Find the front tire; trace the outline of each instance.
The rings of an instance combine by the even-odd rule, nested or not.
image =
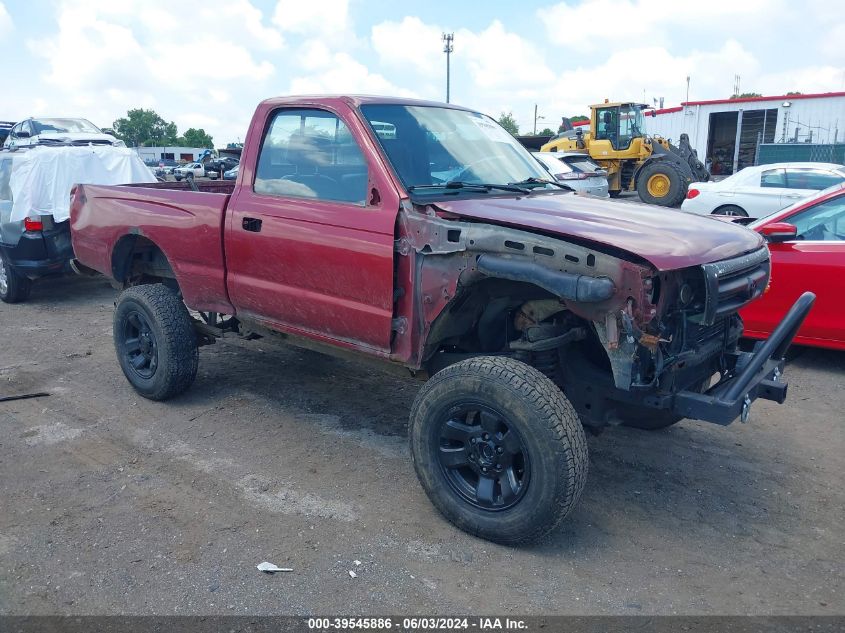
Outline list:
[[[31,290],[32,284],[31,280],[21,275],[8,263],[0,256],[0,298],[4,303],[11,304],[23,302],[29,297]]]
[[[660,206],[673,207],[680,205],[687,192],[687,186],[681,173],[675,166],[667,162],[654,161],[644,166],[638,177],[637,184],[637,191],[640,198],[643,202]]]
[[[185,305],[174,292],[162,284],[151,284],[128,288],[118,297],[113,322],[113,335],[118,361],[128,381],[139,394],[151,400],[164,400],[184,392],[194,382],[198,365],[198,350],[196,334]]]
[[[410,446],[416,473],[428,497],[445,518],[465,532],[509,546],[538,540],[554,530],[574,508],[583,490],[588,470],[587,446],[583,428],[573,407],[555,384],[537,370],[519,361],[502,357],[476,357],[450,366],[435,374],[422,388],[412,406],[409,429]]]

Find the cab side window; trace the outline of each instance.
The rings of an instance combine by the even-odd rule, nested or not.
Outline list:
[[[840,197],[825,201],[785,220],[797,227],[797,240],[828,241],[845,241],[845,195]]]
[[[253,188],[257,194],[309,198],[350,203],[365,205],[368,177],[364,156],[345,124],[335,115],[326,111],[314,109],[284,109],[276,112],[262,142]]]

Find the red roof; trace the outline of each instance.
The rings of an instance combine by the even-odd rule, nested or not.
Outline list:
[[[827,93],[797,94],[793,95],[768,96],[750,97],[731,99],[723,99],[687,102],[682,102],[681,106],[706,105],[752,102],[780,100],[793,100],[832,97],[845,97],[845,92],[829,92]],[[658,113],[663,113],[659,110]],[[672,111],[672,109],[667,110]]]
[[[675,107],[658,109],[654,109],[646,110],[645,113],[646,116],[655,116],[659,114],[664,114],[676,112],[683,110],[683,106],[679,106]]]

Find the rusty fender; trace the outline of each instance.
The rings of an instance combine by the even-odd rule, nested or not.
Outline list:
[[[432,325],[462,288],[491,277],[531,283],[556,295],[575,314],[594,323],[598,334],[613,361],[619,350],[628,357],[634,350],[627,349],[622,314],[628,314],[641,329],[657,314],[657,307],[649,302],[648,292],[654,271],[650,266],[607,254],[599,250],[557,238],[497,225],[465,222],[438,217],[433,206],[415,207],[406,202],[399,214],[399,236],[395,248],[400,257],[413,257],[413,289],[403,288],[414,296],[413,311],[415,360],[419,363]]]

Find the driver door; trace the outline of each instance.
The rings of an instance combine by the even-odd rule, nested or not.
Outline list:
[[[399,205],[398,194],[384,183],[374,150],[361,147],[364,130],[351,111],[341,112],[309,107],[284,107],[270,112],[255,169],[243,165],[236,196],[229,206],[226,248],[229,293],[238,315],[252,317],[282,331],[289,331],[351,347],[364,347],[375,353],[389,353],[393,312],[393,264],[395,223]]]

